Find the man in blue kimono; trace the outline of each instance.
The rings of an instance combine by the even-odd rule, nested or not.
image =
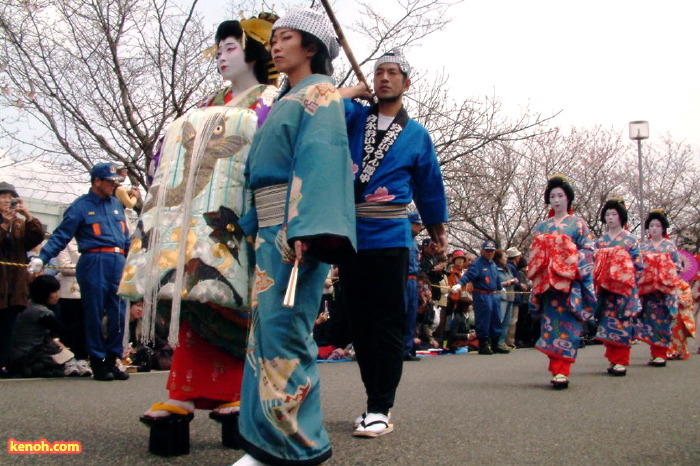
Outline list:
[[[501,334],[500,307],[500,296],[502,285],[497,265],[493,260],[496,248],[494,241],[488,240],[482,243],[480,257],[470,265],[467,271],[459,281],[452,287],[451,292],[457,292],[470,281],[473,286],[473,303],[475,318],[476,333],[479,341],[479,354],[489,354],[498,353],[509,354],[509,350],[499,346],[498,342]]]
[[[346,297],[357,358],[367,395],[366,412],[355,420],[355,436],[374,437],[391,432],[394,426],[389,423],[389,411],[393,405],[403,366],[406,312],[405,293],[410,249],[413,245],[410,223],[407,217],[407,207],[413,201],[430,236],[438,244],[438,253],[444,256],[447,245],[444,223],[447,219],[446,201],[442,176],[432,140],[427,130],[417,122],[409,118],[402,104],[402,96],[410,87],[410,67],[400,50],[394,49],[378,59],[375,65],[373,85],[378,103],[367,107],[358,102],[345,99],[346,120],[354,175],[358,254],[339,266],[340,280]],[[344,97],[370,97],[364,85],[344,90]]]
[[[81,299],[85,314],[86,347],[89,354],[94,379],[104,381],[129,379],[129,375],[116,367],[116,359],[121,357],[123,352],[123,340],[126,310],[125,303],[116,295],[125,262],[125,256],[130,246],[130,240],[123,205],[112,195],[120,178],[116,172],[116,165],[108,163],[98,163],[91,169],[91,188],[89,192],[75,200],[66,211],[62,221],[42,249],[38,257],[32,259],[29,265],[29,273],[39,272],[43,265],[63,250],[71,239],[75,236],[81,256],[76,268],[76,276],[82,292]],[[107,317],[106,332],[103,332],[103,314]]]

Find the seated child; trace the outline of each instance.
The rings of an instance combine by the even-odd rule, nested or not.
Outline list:
[[[64,377],[64,364],[57,364],[52,357],[62,351],[63,345],[56,337],[61,329],[61,325],[54,314],[47,306],[52,306],[58,303],[60,284],[54,276],[40,275],[33,280],[29,287],[30,301],[28,307],[18,315],[12,341],[12,345],[9,368],[10,372],[25,377]]]

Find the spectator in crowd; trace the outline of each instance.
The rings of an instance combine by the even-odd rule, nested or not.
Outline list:
[[[413,243],[409,246],[409,257],[408,272],[406,288],[406,329],[404,337],[404,361],[421,361],[416,355],[416,351],[414,345],[414,339],[416,331],[418,302],[418,288],[417,277],[420,272],[419,263],[419,250],[416,238],[423,228],[423,224],[420,215],[416,210],[408,213],[409,222],[411,223],[411,235],[413,239]]]
[[[452,265],[447,276],[448,284],[450,288],[457,284],[476,257],[472,253],[466,254],[461,250],[455,250],[452,254],[450,261]],[[472,287],[470,283],[465,286],[465,289],[455,293],[449,293],[448,302],[448,309],[449,313],[458,312],[466,313],[473,300],[471,290]]]
[[[442,345],[434,334],[440,323],[440,316],[435,303],[432,299],[431,283],[429,277],[422,273],[418,278],[418,304],[417,317],[418,333],[414,340],[414,344],[417,349],[422,349],[438,348]]]
[[[169,322],[159,313],[156,317],[154,339],[152,342],[144,343],[143,338],[143,301],[136,301],[131,303],[130,307],[129,324],[129,345],[125,350],[123,360],[131,366],[136,366],[138,372],[148,372],[152,369],[157,370],[170,370],[173,353],[173,349],[169,344],[167,340]]]
[[[86,344],[94,379],[99,381],[126,380],[130,376],[117,367],[117,360],[123,354],[123,339],[126,311],[123,301],[116,295],[130,241],[123,207],[112,194],[120,178],[116,173],[116,166],[110,163],[98,163],[90,170],[91,184],[90,191],[73,202],[66,211],[63,219],[37,257],[30,260],[29,273],[38,273],[51,258],[57,256],[67,245],[74,236],[82,255],[77,265],[76,276],[81,289],[91,291],[80,295],[85,313]],[[103,314],[107,316],[108,325],[104,334],[102,326]]]
[[[80,288],[76,276],[76,268],[80,255],[76,241],[73,237],[56,258],[59,273],[56,276],[61,285],[59,292],[59,318],[62,327],[60,339],[74,354],[77,361],[76,369],[79,376],[88,376],[93,375],[87,360],[89,356],[86,348],[85,327],[85,319],[80,292]]]
[[[509,350],[505,342],[507,334],[511,324],[515,296],[514,292],[517,281],[517,272],[512,268],[508,264],[506,252],[500,249],[495,252],[494,261],[498,267],[499,275],[501,279],[502,287],[500,308],[501,324],[501,333],[497,346],[501,349]]]
[[[57,362],[54,358],[63,349],[63,345],[58,338],[61,326],[54,313],[47,307],[58,304],[60,284],[55,277],[43,275],[35,278],[29,286],[30,296],[29,306],[18,315],[12,341],[12,346],[9,369],[11,373],[20,375],[24,377],[64,377],[64,362]]]
[[[426,274],[429,278],[432,286],[431,289],[433,301],[439,301],[441,297],[441,291],[439,284],[443,277],[445,276],[447,263],[442,260],[438,251],[437,243],[427,238],[423,240],[419,266],[421,274]]]
[[[127,167],[122,167],[117,170],[117,173],[121,179],[118,186],[115,189],[114,195],[122,204],[127,209],[134,209],[141,198],[140,190],[138,188],[134,187],[127,189],[123,184],[127,178]]]
[[[449,293],[446,320],[446,332],[447,346],[450,350],[454,350],[460,347],[467,346],[470,328],[469,321],[469,314],[473,301],[472,285],[469,282],[463,289],[456,293]],[[459,282],[463,275],[476,258],[475,254],[467,253],[461,250],[455,250],[450,259],[451,265],[447,279],[447,289],[449,289]]]
[[[481,244],[481,256],[471,264],[467,271],[457,284],[450,289],[454,293],[458,292],[470,281],[473,286],[473,293],[476,332],[479,342],[479,354],[488,355],[495,353],[509,354],[509,350],[502,348],[498,346],[501,333],[500,306],[500,295],[502,286],[497,266],[493,260],[496,249],[495,241],[487,240]]]
[[[0,183],[0,212],[2,216],[0,227],[0,263],[0,297],[0,377],[8,377],[7,366],[9,360],[13,330],[17,316],[28,304],[28,272],[24,264],[28,263],[27,252],[41,243],[44,237],[43,227],[40,221],[32,215],[19,197],[14,186],[4,181]],[[25,219],[20,218],[17,214],[21,214]]]
[[[528,300],[523,301],[524,293],[527,289],[527,285],[526,270],[520,265],[523,261],[521,252],[515,247],[511,247],[506,250],[506,255],[511,275],[518,279],[514,286],[513,295],[513,304],[510,323],[506,333],[504,342],[506,347],[510,349],[516,348],[515,339],[517,326],[520,316],[520,308],[522,303]]]

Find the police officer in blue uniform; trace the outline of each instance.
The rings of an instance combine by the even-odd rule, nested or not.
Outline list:
[[[497,266],[493,260],[495,254],[496,246],[492,240],[482,242],[480,257],[470,265],[467,271],[457,284],[450,289],[453,293],[457,292],[468,282],[472,282],[473,288],[473,305],[475,316],[476,333],[479,341],[479,354],[510,353],[507,349],[497,344],[501,334],[500,307],[500,295],[502,286]]]
[[[108,163],[98,163],[91,169],[91,187],[89,192],[75,200],[66,211],[63,219],[37,257],[29,263],[29,272],[39,272],[43,265],[65,248],[71,238],[75,236],[81,256],[76,267],[76,275],[81,291],[81,298],[85,315],[86,346],[89,354],[94,379],[105,381],[129,379],[129,375],[119,370],[115,361],[123,354],[123,340],[126,311],[125,303],[117,296],[117,292],[130,242],[123,205],[112,195],[121,178],[117,174],[116,165]],[[103,330],[103,314],[107,317],[106,336]]]

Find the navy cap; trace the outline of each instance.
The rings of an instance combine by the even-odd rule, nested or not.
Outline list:
[[[483,250],[495,250],[496,248],[495,242],[491,240],[487,240],[482,243],[481,248]]]
[[[90,172],[91,177],[95,178],[104,179],[110,181],[120,181],[123,179],[117,173],[117,165],[110,163],[99,163],[94,165]]]
[[[415,224],[423,224],[423,223],[419,214],[417,211],[412,211],[408,213],[408,218],[410,222],[410,223]]]

